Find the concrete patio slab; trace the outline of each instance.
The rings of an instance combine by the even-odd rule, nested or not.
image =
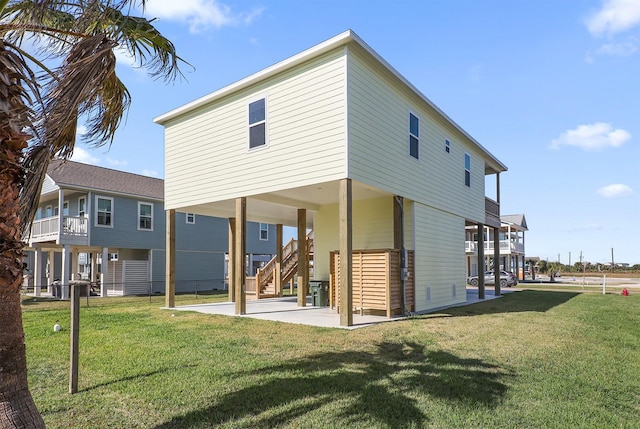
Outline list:
[[[340,326],[340,316],[335,311],[328,307],[312,307],[311,297],[307,298],[307,307],[297,307],[297,297],[285,297],[256,300],[247,300],[246,315],[236,316],[267,320],[329,328],[356,329],[380,323],[405,319],[406,315],[389,318],[382,316],[353,314],[353,325],[349,327]],[[193,311],[201,313],[229,316],[235,316],[235,303],[229,302],[179,306],[170,310],[179,311]],[[467,288],[467,301],[456,306],[467,305],[483,301],[478,298],[477,288]],[[495,296],[492,290],[486,290],[484,301],[501,297]],[[440,311],[449,307],[440,307],[421,314],[426,314]],[[512,290],[505,290],[505,294]]]

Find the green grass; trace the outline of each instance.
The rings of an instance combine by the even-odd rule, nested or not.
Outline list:
[[[589,428],[636,428],[640,426],[640,391],[637,384],[640,371],[640,297],[541,291],[509,293],[504,298],[424,316],[351,331],[302,326],[249,319],[162,310],[163,297],[92,299],[88,308],[83,300],[81,316],[79,393],[68,395],[69,329],[69,303],[26,300],[23,314],[27,346],[30,388],[48,428],[274,428],[416,428],[420,427]],[[194,296],[177,296],[177,305],[196,302]],[[199,296],[197,302],[224,300],[226,296]],[[52,327],[58,321],[64,330],[54,334]]]

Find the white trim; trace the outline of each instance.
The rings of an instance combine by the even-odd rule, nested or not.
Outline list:
[[[345,142],[344,149],[345,153],[344,157],[345,161],[345,177],[350,177],[350,159],[349,155],[350,137],[350,108],[349,104],[350,100],[349,95],[349,85],[350,69],[351,53],[347,46],[344,46],[343,50],[344,54],[344,105],[345,113],[344,111],[345,121]]]
[[[150,202],[142,201],[138,201],[137,229],[140,231],[153,231],[154,229],[154,204]],[[151,227],[149,228],[141,228],[140,226],[140,222],[142,214],[141,213],[141,205],[147,205],[151,207],[151,213],[150,217],[151,223]]]
[[[94,226],[98,227],[107,228],[114,228],[114,199],[111,197],[103,196],[99,195],[95,195],[95,212]],[[99,206],[98,201],[100,199],[111,200],[110,221],[110,225],[104,225],[98,224],[98,210]]]

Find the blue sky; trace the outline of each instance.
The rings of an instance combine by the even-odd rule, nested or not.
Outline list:
[[[581,253],[590,262],[610,262],[613,247],[615,262],[640,263],[640,164],[640,0],[433,0],[411,1],[345,0],[341,1],[289,0],[267,1],[149,0],[145,17],[157,17],[156,26],[175,43],[180,55],[194,67],[183,66],[186,79],[170,84],[153,80],[121,58],[118,72],[133,96],[132,107],[111,148],[91,150],[78,145],[74,160],[163,178],[163,128],[151,122],[153,118],[234,82],[351,28],[388,62],[510,169],[501,175],[501,210],[503,214],[525,213],[529,228],[525,237],[527,255],[565,263],[578,261]],[[487,181],[495,188],[493,176]]]

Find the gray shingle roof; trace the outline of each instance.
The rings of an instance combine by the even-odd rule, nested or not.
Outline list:
[[[164,200],[164,181],[160,179],[77,162],[69,161],[54,160],[50,164],[47,174],[58,186],[94,190],[99,190],[112,193],[144,197],[160,200]]]
[[[529,230],[528,229],[526,221],[524,214],[515,214],[513,215],[503,215],[500,217],[503,222],[514,224],[521,227],[525,230]]]

